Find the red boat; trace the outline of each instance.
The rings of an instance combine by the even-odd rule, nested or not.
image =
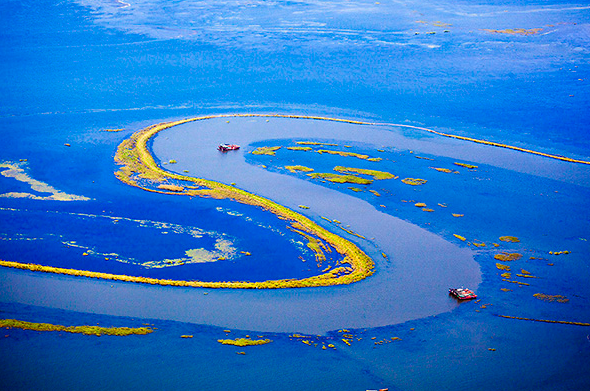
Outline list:
[[[226,152],[234,150],[238,150],[240,147],[239,145],[229,144],[221,144],[217,147],[219,151]]]
[[[470,289],[464,288],[449,288],[449,294],[460,300],[469,300],[477,298],[476,294],[472,291]]]

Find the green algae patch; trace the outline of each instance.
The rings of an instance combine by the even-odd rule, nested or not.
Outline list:
[[[306,175],[314,179],[324,179],[331,182],[338,183],[346,183],[361,184],[366,185],[370,184],[374,181],[353,175],[342,175],[330,173],[311,173]]]
[[[543,301],[552,302],[566,303],[570,300],[565,296],[561,295],[549,295],[541,293],[537,293],[533,295],[536,299],[543,300]]]
[[[310,151],[314,150],[310,147],[297,146],[293,146],[291,147],[287,147],[288,150],[299,151]]]
[[[100,336],[103,335],[118,336],[141,335],[145,335],[153,332],[152,328],[146,327],[136,328],[120,327],[116,327],[82,326],[68,326],[56,325],[45,323],[36,323],[23,321],[12,319],[2,319],[0,322],[0,327],[5,328],[17,328],[25,330],[42,331],[52,331],[65,332],[79,334]]]
[[[520,242],[519,238],[512,236],[501,236],[499,239],[500,241],[505,242],[509,242],[516,243]]]
[[[249,346],[254,346],[267,344],[272,342],[272,340],[268,339],[263,339],[255,340],[248,338],[238,338],[234,339],[220,339],[216,341],[224,345],[230,345],[242,347]]]
[[[274,156],[277,150],[278,150],[282,147],[280,146],[277,146],[273,147],[259,147],[253,151],[251,153],[255,155],[267,155]]]
[[[478,166],[464,163],[460,163],[456,162],[454,164],[458,166],[464,167],[470,169],[474,169],[478,168]]]
[[[418,178],[406,178],[401,180],[402,182],[402,183],[414,186],[418,186],[427,183],[427,180]]]
[[[342,173],[348,173],[346,174],[355,173],[365,175],[372,176],[374,180],[396,179],[396,176],[388,172],[374,170],[366,169],[355,168],[349,167],[337,166],[332,170]]]
[[[302,172],[310,172],[314,171],[313,169],[305,166],[299,165],[289,165],[284,168],[291,172],[294,173],[301,171]]]

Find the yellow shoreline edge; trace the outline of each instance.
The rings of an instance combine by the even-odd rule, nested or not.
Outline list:
[[[0,328],[17,328],[25,330],[42,331],[55,331],[79,334],[100,336],[103,335],[118,336],[141,335],[145,335],[153,332],[153,329],[146,327],[135,328],[123,327],[106,327],[83,325],[85,326],[66,326],[43,323],[28,322],[14,319],[0,319]]]
[[[348,284],[359,281],[373,274],[374,261],[354,244],[343,238],[326,230],[302,215],[269,200],[237,188],[209,180],[180,175],[165,171],[158,166],[147,148],[148,141],[160,131],[186,123],[218,118],[255,117],[302,119],[329,121],[361,125],[404,127],[424,131],[441,136],[524,152],[563,161],[590,165],[590,162],[539,152],[518,147],[440,132],[431,129],[404,124],[380,123],[325,117],[277,114],[222,114],[196,117],[152,125],[135,133],[119,145],[115,159],[123,167],[115,173],[118,179],[125,183],[147,191],[168,194],[180,194],[216,198],[221,199],[228,198],[238,202],[258,206],[273,213],[282,219],[292,221],[297,228],[317,236],[333,246],[344,258],[342,264],[350,264],[353,272],[343,275],[337,275],[348,268],[339,267],[323,274],[303,279],[272,280],[260,282],[211,282],[157,279],[95,272],[81,270],[60,268],[0,260],[0,266],[37,271],[112,280],[171,286],[214,288],[266,289],[312,287]],[[167,178],[191,182],[206,188],[196,190],[168,191],[156,190],[143,187],[130,177],[133,175],[162,182]]]

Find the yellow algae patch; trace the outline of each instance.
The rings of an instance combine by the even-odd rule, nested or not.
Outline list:
[[[66,326],[43,323],[36,323],[23,321],[12,319],[2,319],[0,322],[0,328],[17,328],[26,330],[43,331],[56,331],[89,335],[94,335],[98,336],[105,335],[117,336],[140,335],[150,334],[154,331],[148,327],[135,328],[121,327],[113,327],[85,326]]]
[[[510,242],[515,243],[520,242],[519,238],[512,236],[501,236],[499,239],[500,241],[505,242]]]
[[[557,252],[549,251],[549,254],[554,255],[570,254],[570,251],[564,250],[566,251],[559,251]]]
[[[301,142],[296,142],[297,144],[302,145],[308,145],[325,146],[338,146],[338,144],[330,143],[315,142],[305,141],[299,141]]]
[[[342,173],[354,173],[371,176],[376,180],[392,179],[396,178],[396,176],[388,172],[366,169],[355,168],[349,167],[337,166],[332,170]]]
[[[537,293],[533,295],[534,297],[540,300],[551,302],[555,302],[556,301],[561,303],[565,303],[569,301],[570,300],[566,297],[561,295],[549,295],[541,293]]]
[[[363,192],[363,189],[355,187],[347,187],[351,190],[355,192]]]
[[[566,321],[548,320],[538,319],[519,317],[503,315],[496,315],[496,316],[504,318],[522,320],[540,322],[551,323],[564,324],[582,326],[590,326],[590,323],[580,322]]]
[[[310,147],[292,146],[294,147],[287,147],[288,150],[299,151],[312,151],[312,148]]]
[[[404,184],[415,186],[426,184],[427,180],[418,178],[406,178],[401,180]]]
[[[376,196],[379,196],[377,197],[381,196],[381,194],[375,190],[369,190],[369,192],[370,192]]]
[[[305,205],[298,205],[299,208],[304,209],[310,209],[310,207]]]
[[[454,213],[451,215],[454,217],[464,217],[464,214],[460,214]]]
[[[501,288],[500,290],[505,292],[509,292],[513,290],[506,288]]]
[[[505,253],[497,254],[494,257],[494,259],[499,260],[504,262],[518,260],[522,258],[522,254],[518,253]]]
[[[267,155],[274,156],[276,151],[280,149],[282,147],[280,146],[276,146],[274,147],[259,147],[253,151],[251,153],[255,155]]]
[[[485,31],[491,33],[503,34],[518,35],[525,35],[523,36],[534,35],[544,30],[541,28],[525,29],[521,28],[517,28],[515,29],[505,29],[501,30],[491,29],[482,29]]]
[[[220,343],[226,345],[241,346],[239,347],[251,346],[262,345],[267,344],[272,342],[272,340],[268,339],[263,339],[255,340],[248,338],[238,338],[234,339],[220,339],[216,341]]]
[[[120,132],[126,129],[121,128],[119,129],[104,129],[101,131],[108,132]]]
[[[510,266],[498,263],[496,263],[496,265],[497,269],[501,270],[510,271]]]
[[[346,183],[363,184],[365,185],[370,184],[374,181],[353,175],[343,175],[328,173],[312,173],[306,175],[315,179],[319,178],[327,180],[331,182],[338,183]]]
[[[501,276],[502,277],[507,279],[511,278],[511,273],[505,272],[506,273],[502,273]]]
[[[51,195],[41,196],[30,193],[22,192],[12,192],[0,194],[0,197],[5,198],[27,198],[37,200],[70,201],[87,201],[92,200],[87,197],[64,193],[45,183],[32,178],[26,173],[22,164],[7,162],[0,162],[0,172],[4,177],[13,178],[20,182],[28,184],[32,190],[41,193],[48,193]]]
[[[466,241],[466,238],[462,236],[457,234],[453,234],[453,236],[462,241]]]
[[[429,212],[434,212],[434,209],[428,208],[422,208],[422,211]]]
[[[305,166],[299,165],[288,165],[290,166],[285,166],[285,169],[289,170],[290,172],[295,173],[299,171],[304,172],[310,172],[314,171],[313,169]]]
[[[329,252],[331,251],[327,248],[323,242],[309,235],[304,232],[294,228],[290,228],[295,232],[306,238],[308,242],[307,247],[314,252],[316,261],[318,265],[327,259],[322,249],[324,249]]]
[[[482,242],[475,242],[475,240],[472,244],[477,247],[486,247],[486,244]]]
[[[182,186],[165,184],[162,184],[158,186],[159,189],[173,191],[177,192],[181,192],[185,190],[186,189]]]
[[[460,163],[456,162],[454,164],[458,166],[464,167],[470,169],[474,169],[478,168],[478,166],[464,163]]]
[[[427,206],[427,204],[422,202],[419,202],[414,205],[414,206],[422,208]]]
[[[430,167],[433,169],[437,171],[447,173],[452,173],[456,171],[446,168]]]
[[[336,155],[344,157],[354,157],[365,160],[372,161],[380,161],[383,159],[379,158],[370,158],[368,155],[351,152],[337,151],[331,150],[321,149],[316,152],[323,154],[325,153],[328,154]]]

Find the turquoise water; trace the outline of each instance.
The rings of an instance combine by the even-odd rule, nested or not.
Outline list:
[[[146,336],[100,337],[3,329],[0,335],[0,389],[342,389],[346,390],[501,389],[581,390],[589,387],[589,327],[501,318],[496,315],[589,323],[589,167],[440,137],[401,127],[360,126],[302,120],[229,118],[187,124],[163,132],[155,138],[151,148],[159,162],[179,161],[164,168],[235,185],[279,202],[353,241],[376,260],[376,275],[355,285],[322,289],[259,291],[179,289],[43,274],[3,268],[0,272],[0,317],[67,325],[94,324],[137,327],[149,323],[158,329]],[[210,114],[257,113],[311,115],[411,125],[589,160],[589,7],[581,1],[432,1],[428,2],[318,1],[287,2],[5,1],[0,4],[0,128],[3,140],[0,154],[0,259],[133,275],[209,280],[297,278],[321,272],[300,237],[270,214],[232,202],[155,194],[124,185],[114,177],[116,146],[135,131],[158,122]],[[316,172],[332,172],[335,165],[388,171],[400,177],[365,186],[324,183],[282,168],[293,163],[313,167]],[[335,148],[384,158],[378,162],[286,150],[302,139],[339,144]],[[481,302],[459,303],[446,296],[447,287],[463,284],[476,290]],[[239,348],[219,344],[216,339],[248,336],[273,339],[269,345]],[[511,277],[501,278],[494,256],[503,251],[523,254],[521,259],[509,262]],[[249,154],[257,146],[283,146],[274,157]],[[237,153],[221,155],[214,148],[223,141],[242,145]],[[537,299],[535,293],[566,296],[566,303]],[[429,180],[415,188],[400,182],[405,176]],[[542,29],[533,35],[505,34],[505,29]],[[519,244],[498,241],[503,235],[518,236]],[[425,202],[434,212],[421,211],[414,203]],[[479,166],[475,170],[455,165],[455,161]],[[458,174],[438,172],[431,167],[450,168]],[[348,234],[342,227],[366,238]]]

